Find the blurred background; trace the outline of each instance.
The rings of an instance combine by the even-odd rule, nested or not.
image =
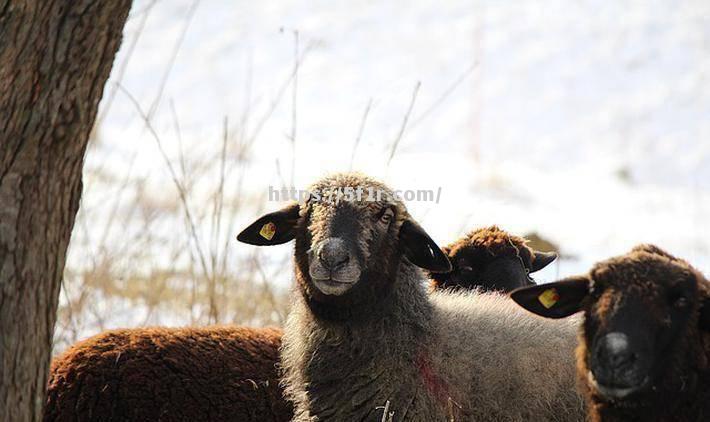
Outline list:
[[[442,246],[475,228],[495,223],[512,232],[544,240],[563,257],[535,277],[540,283],[587,270],[595,261],[624,252],[639,242],[652,242],[688,260],[708,275],[710,268],[710,1],[573,1],[415,0],[402,2],[348,1],[135,0],[120,51],[104,94],[85,165],[84,192],[70,247],[55,338],[55,352],[80,339],[112,327],[229,323],[256,325],[280,325],[288,311],[291,280],[291,245],[260,249],[235,242],[237,232],[261,214],[284,204],[268,200],[269,186],[302,188],[330,171],[361,170],[399,189],[441,189],[440,202],[408,202],[410,212]]]

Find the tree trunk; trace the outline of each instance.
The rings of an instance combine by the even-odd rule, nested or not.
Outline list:
[[[122,36],[122,31],[130,6],[130,0],[0,0],[0,421],[38,421],[41,417],[58,299],[67,249],[82,190],[82,169],[84,154],[99,102]]]

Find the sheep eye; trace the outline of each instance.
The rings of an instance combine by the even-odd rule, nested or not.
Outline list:
[[[393,211],[389,208],[385,208],[380,214],[379,217],[379,221],[383,223],[388,224],[390,223],[394,215]]]
[[[679,296],[673,300],[673,307],[680,309],[685,308],[689,305],[689,301],[687,297],[686,297],[682,295]]]

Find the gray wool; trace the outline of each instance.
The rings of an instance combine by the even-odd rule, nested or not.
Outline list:
[[[549,320],[529,314],[508,298],[497,293],[455,292],[444,291],[427,294],[426,279],[418,268],[403,260],[392,290],[383,304],[384,309],[376,316],[344,321],[324,321],[313,315],[301,294],[296,295],[285,329],[281,354],[287,396],[296,406],[295,421],[382,421],[386,404],[394,421],[583,421],[585,417],[583,401],[576,391],[574,350],[579,319]]]

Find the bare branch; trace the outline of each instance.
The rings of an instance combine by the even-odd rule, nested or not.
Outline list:
[[[152,118],[157,109],[163,94],[166,83],[174,65],[176,58],[181,47],[190,24],[200,2],[200,0],[194,0],[187,13],[185,22],[183,26],[180,34],[174,46],[169,60],[165,70],[161,78],[158,91],[148,111],[147,115],[150,120]]]
[[[390,154],[387,161],[387,166],[388,168],[396,152],[398,146],[402,138],[405,131],[406,127],[414,106],[421,83],[420,81],[417,81],[413,91],[411,99],[406,113],[403,119],[402,124],[399,131],[397,136],[394,141],[391,148]]]
[[[228,119],[225,115],[223,123],[223,129],[222,146],[220,158],[220,168],[218,188],[214,201],[213,206],[212,222],[211,226],[212,230],[211,249],[211,261],[212,273],[215,274],[219,252],[218,246],[224,200],[225,169],[226,165],[226,153],[229,136]]]
[[[135,14],[134,16],[142,16],[138,24],[135,35],[128,46],[125,58],[121,63],[116,71],[116,77],[118,84],[123,80],[123,76],[133,54],[139,40],[144,30],[146,23],[151,11],[157,2],[157,0],[152,0],[145,8]],[[100,127],[112,105],[117,89],[117,85],[114,85],[108,94],[101,111],[95,122],[95,127]]]
[[[179,156],[179,162],[182,175],[183,180],[186,176],[186,169],[184,153],[182,135],[178,117],[174,102],[171,98],[169,102],[175,133],[178,142]]]
[[[467,78],[474,70],[478,68],[479,63],[476,61],[468,67],[456,78],[428,108],[414,119],[410,126],[410,130],[417,126],[423,120],[426,118],[442,104]]]
[[[355,155],[363,134],[366,121],[374,99],[370,98],[367,104],[361,120],[357,136],[352,150],[349,168],[351,171],[353,166]]]
[[[157,144],[159,151],[170,173],[172,180],[178,191],[179,196],[182,203],[185,216],[189,226],[191,235],[197,251],[199,260],[206,279],[212,282],[213,277],[210,276],[205,255],[202,249],[197,232],[196,225],[190,210],[185,190],[182,184],[179,180],[176,172],[162,145],[160,138],[150,122],[150,120],[137,101],[123,86],[119,84],[119,88],[130,100],[145,123],[146,126]],[[210,309],[213,309],[214,304],[210,302]]]
[[[272,101],[268,109],[257,122],[253,131],[247,138],[246,146],[250,146],[258,136],[264,125],[273,114],[284,95],[287,89],[295,78],[296,74],[293,70],[279,89],[276,96]],[[301,65],[314,46],[314,44],[309,44],[301,54],[298,62],[299,67]],[[295,71],[298,67],[298,66],[294,66]]]
[[[294,42],[294,54],[293,58],[294,62],[293,72],[292,103],[292,126],[290,139],[292,147],[292,156],[290,180],[291,186],[294,186],[295,180],[296,150],[296,140],[297,118],[297,102],[298,82],[299,60],[299,34],[298,30],[293,30]]]

